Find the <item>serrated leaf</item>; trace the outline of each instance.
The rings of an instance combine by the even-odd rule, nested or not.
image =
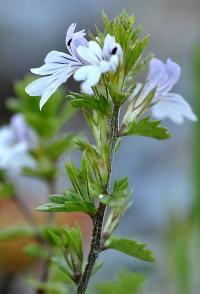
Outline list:
[[[106,99],[103,95],[100,95],[97,97],[92,96],[84,94],[74,93],[72,93],[66,97],[71,101],[71,105],[76,108],[84,108],[98,111],[105,115],[109,113],[109,105]]]
[[[151,121],[149,116],[137,121],[133,121],[125,130],[122,135],[124,136],[128,135],[132,135],[149,137],[160,140],[168,139],[170,136],[170,134],[168,132],[168,128],[164,127],[160,125],[161,121],[157,120],[153,120]]]
[[[152,252],[148,249],[146,247],[147,245],[143,243],[141,243],[135,240],[123,239],[113,236],[107,240],[105,244],[105,248],[108,249],[114,249],[119,251],[136,258],[147,261],[152,262],[154,261],[154,258]]]

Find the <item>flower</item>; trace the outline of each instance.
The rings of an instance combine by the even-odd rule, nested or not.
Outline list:
[[[0,128],[0,168],[9,171],[14,170],[18,172],[22,167],[27,166],[31,167],[35,164],[28,152],[29,149],[37,144],[37,139],[36,135],[33,130],[29,128],[26,124],[23,115],[18,113],[11,118],[9,125],[4,126]]]
[[[26,87],[25,91],[31,96],[42,96],[40,102],[40,110],[48,100],[52,94],[56,91],[61,84],[66,82],[70,77],[76,69],[83,65],[83,60],[79,56],[77,52],[77,47],[81,45],[82,46],[87,46],[88,43],[86,39],[84,38],[85,34],[84,30],[74,33],[77,24],[71,24],[67,31],[66,38],[66,45],[70,54],[65,53],[57,51],[52,51],[48,53],[44,61],[45,63],[42,67],[36,68],[31,69],[31,72],[45,77],[40,78],[34,81]]]
[[[176,93],[170,93],[171,90],[178,81],[181,73],[181,69],[179,65],[171,60],[172,59],[167,59],[166,64],[158,59],[154,58],[150,61],[149,70],[146,81],[144,87],[139,82],[131,97],[136,96],[141,89],[140,95],[136,103],[135,108],[142,103],[142,102],[151,90],[156,87],[156,91],[153,100],[153,105],[151,108],[152,114],[155,118],[160,119],[169,118],[175,123],[180,124],[184,122],[184,117],[192,121],[196,121],[197,119],[196,115],[194,114],[190,105],[186,102],[182,96]],[[136,110],[139,112],[140,107]]]
[[[74,79],[78,81],[84,81],[81,86],[82,91],[89,94],[93,94],[92,87],[98,83],[102,73],[116,70],[119,62],[122,58],[122,50],[119,44],[115,42],[115,38],[109,35],[106,36],[104,43],[103,49],[99,46],[97,42],[93,41],[88,42],[85,38],[85,34],[84,30],[75,33],[76,24],[71,24],[67,31],[66,38],[66,45],[70,54],[62,53],[64,52],[52,51],[47,54],[44,65],[38,68],[31,69],[32,73],[45,76],[34,81],[25,88],[26,92],[31,96],[42,96],[40,102],[40,110],[57,88],[64,83],[74,74]]]
[[[74,74],[74,79],[78,81],[84,81],[81,86],[82,91],[92,96],[93,92],[92,87],[96,85],[100,80],[102,74],[108,72],[115,72],[117,68],[120,60],[122,62],[123,54],[120,44],[116,43],[114,36],[107,35],[104,41],[103,49],[99,46],[97,42],[93,41],[88,42],[88,47],[80,46],[76,49],[79,55],[85,61],[86,65],[83,66],[76,70]]]

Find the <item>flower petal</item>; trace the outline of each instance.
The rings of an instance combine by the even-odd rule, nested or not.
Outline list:
[[[161,92],[168,93],[174,86],[178,81],[180,77],[181,73],[181,69],[179,65],[171,60],[172,59],[167,59],[166,68],[166,77],[163,79],[158,87],[158,91]]]
[[[102,58],[102,51],[100,47],[96,42],[92,41],[91,41],[89,42],[88,43],[88,47],[80,46],[77,48],[77,52],[80,57],[87,63],[92,64],[98,64]]]
[[[40,102],[40,111],[44,105],[48,100],[52,94],[56,91],[61,84],[67,81],[67,80],[72,74],[72,72],[68,73],[65,70],[61,72],[60,73],[55,75],[55,74],[51,76],[48,86],[44,92],[43,93]]]
[[[166,65],[161,61],[159,59],[153,58],[150,63],[149,66],[149,72],[147,78],[147,80],[149,87],[153,88],[153,87],[157,86],[157,92],[158,94],[167,93],[172,89],[179,79],[180,78],[181,70],[180,66],[176,63],[171,60],[172,59],[167,59]]]
[[[93,67],[93,65],[86,65],[84,66],[83,66],[78,69],[74,72],[74,79],[77,81],[81,81],[86,80],[87,76],[90,71],[92,71]]]
[[[104,41],[103,50],[103,57],[109,61],[112,55],[117,56],[121,61],[123,58],[123,52],[121,47],[116,41],[114,37],[108,34],[107,34]]]
[[[102,73],[100,68],[97,66],[93,66],[92,70],[88,72],[87,78],[86,80],[88,85],[90,85],[92,87],[96,85],[99,81]]]
[[[38,75],[48,75],[56,73],[57,71],[65,67],[66,67],[70,66],[67,64],[55,63],[51,62],[53,63],[46,63],[42,66],[38,68],[33,68],[32,67],[31,72]]]
[[[43,94],[48,87],[52,80],[51,76],[46,76],[48,77],[43,77],[35,80],[26,87],[25,90],[30,96],[39,96]]]
[[[66,45],[68,48],[68,42],[71,40],[76,27],[76,23],[72,23],[69,27],[66,34]]]
[[[83,92],[90,95],[94,93],[93,92],[92,87],[96,85],[99,82],[102,72],[99,66],[93,65],[89,65],[79,68],[74,74],[74,79],[78,81],[84,80],[82,81],[84,81],[81,86],[81,88],[82,92]]]
[[[40,110],[50,97],[57,89],[62,83],[66,82],[69,77],[73,74],[73,70],[69,68],[67,71],[66,68],[63,69],[50,76],[40,78],[34,81],[25,88],[25,91],[31,96],[42,96],[40,102]]]
[[[67,64],[71,62],[73,62],[77,61],[74,57],[68,54],[61,52],[57,51],[53,50],[55,51],[50,51],[47,55],[45,59],[45,63],[52,63]]]
[[[149,81],[151,83],[158,84],[158,82],[161,78],[166,73],[165,70],[165,64],[160,60],[156,58],[152,58],[152,59],[149,64],[149,69],[147,77],[147,81]]]
[[[93,95],[94,93],[90,85],[89,85],[86,81],[82,83],[81,86],[81,92],[82,92],[89,95]]]
[[[155,117],[159,119],[163,119],[168,117],[170,119],[174,122],[178,124],[179,124],[183,123],[184,117],[192,121],[197,121],[197,118],[189,104],[185,101],[183,97],[175,93],[169,93],[167,94],[166,94],[161,97],[157,97],[156,100],[158,101],[152,108],[152,112]]]

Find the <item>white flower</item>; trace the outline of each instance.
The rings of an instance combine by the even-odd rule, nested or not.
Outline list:
[[[29,148],[35,146],[37,143],[37,138],[33,130],[28,127],[27,126],[24,120],[24,118],[21,114],[17,114],[12,117],[9,125],[0,128],[0,168],[7,171],[11,171],[15,170],[16,172],[20,171],[22,167],[27,166],[31,167],[34,166],[34,162],[28,152]]]
[[[74,75],[74,79],[78,81],[84,81],[81,86],[82,91],[90,95],[93,94],[92,87],[96,85],[100,80],[102,74],[108,72],[116,72],[119,62],[122,61],[123,53],[120,45],[116,42],[114,37],[107,34],[107,35],[104,41],[103,49],[99,46],[97,42],[93,41],[88,42],[88,47],[80,46],[77,49],[79,56],[84,60],[86,64],[75,71]]]
[[[157,87],[155,95],[153,99],[154,104],[151,109],[154,117],[158,119],[162,119],[167,118],[171,119],[174,123],[180,124],[184,122],[184,117],[192,121],[196,121],[197,119],[196,115],[193,113],[192,109],[188,103],[184,99],[181,95],[174,93],[170,93],[171,90],[178,81],[181,73],[181,69],[179,65],[171,60],[172,59],[167,59],[166,64],[159,60],[155,58],[153,58],[150,63],[149,68],[149,72],[147,77],[147,81],[136,103],[135,107],[141,104],[147,95],[153,88]],[[143,85],[139,83],[131,96],[134,97],[138,93],[142,86]],[[136,112],[139,112],[140,108],[139,106]]]
[[[39,78],[26,87],[26,92],[31,96],[41,96],[40,105],[40,110],[50,97],[57,89],[60,85],[64,83],[74,74],[75,81],[85,81],[82,84],[82,91],[91,94],[93,93],[91,87],[95,85],[99,82],[102,73],[116,70],[120,59],[122,59],[122,50],[119,44],[116,43],[114,37],[107,35],[105,39],[103,49],[95,42],[93,41],[88,42],[85,38],[85,34],[84,30],[75,33],[76,24],[72,24],[68,29],[66,36],[66,45],[70,54],[56,51],[52,51],[48,53],[45,59],[45,64],[39,68],[31,69],[31,72],[46,77]]]
[[[25,89],[27,93],[31,96],[41,96],[40,105],[40,110],[50,97],[58,88],[62,83],[65,83],[77,68],[84,64],[82,60],[79,56],[77,52],[77,47],[81,45],[83,46],[87,46],[87,41],[84,37],[85,35],[84,30],[74,33],[75,28],[77,24],[72,24],[68,29],[66,37],[66,45],[70,54],[62,53],[64,52],[53,51],[49,52],[44,60],[45,64],[39,68],[30,69],[32,73],[40,75],[45,76],[34,81],[29,85]]]

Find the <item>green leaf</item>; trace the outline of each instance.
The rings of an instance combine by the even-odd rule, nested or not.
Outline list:
[[[114,181],[114,185],[112,195],[102,194],[98,194],[96,195],[101,202],[113,208],[119,207],[123,207],[124,203],[126,202],[130,195],[130,193],[128,189],[128,177],[125,177],[121,180],[116,180]]]
[[[135,294],[140,293],[141,287],[144,282],[144,276],[140,274],[136,274],[131,272],[127,270],[124,271],[118,274],[118,277],[116,281],[110,282],[105,282],[97,284],[97,293],[100,294]]]
[[[88,202],[78,201],[68,201],[64,204],[48,203],[36,208],[36,211],[49,212],[84,212],[92,216],[94,216],[96,212],[96,208],[95,207],[92,203]]]
[[[36,257],[44,260],[48,260],[49,256],[47,249],[42,246],[38,244],[29,244],[31,245],[28,245],[24,248],[24,252],[29,255],[33,257]]]
[[[161,121],[157,120],[155,120],[151,121],[149,116],[138,121],[134,121],[129,125],[127,129],[126,128],[122,134],[122,136],[130,135],[143,136],[147,137],[151,137],[155,139],[162,140],[167,139],[171,136],[170,135],[168,132],[168,128],[164,127],[160,125]]]
[[[105,248],[108,249],[114,249],[139,259],[151,262],[155,261],[152,253],[149,249],[146,248],[146,244],[142,243],[139,243],[139,242],[135,240],[123,239],[113,236],[107,240],[105,244]]]
[[[117,89],[116,89],[115,85],[112,85],[112,84],[108,86],[109,90],[109,92],[112,98],[116,105],[120,105],[119,106],[123,104],[128,98],[131,94],[132,93],[125,93],[121,92]]]
[[[109,152],[108,148],[108,144],[102,144],[100,147],[100,151],[96,149],[92,146],[88,144],[86,148],[86,150],[87,156],[94,172],[97,183],[100,188],[101,186],[103,190],[106,186],[108,181],[109,172],[108,161],[108,156]]]
[[[106,32],[110,34],[111,35],[113,35],[113,27],[112,23],[109,19],[105,12],[103,12],[102,15],[104,27]]]
[[[83,108],[81,107],[88,109],[95,110],[102,113],[102,114],[107,115],[109,112],[109,105],[106,98],[102,95],[99,95],[98,97],[85,94],[74,93],[72,92],[71,94],[66,97],[71,101],[71,105],[76,108]]]
[[[59,194],[52,194],[54,195],[50,195],[49,198],[53,203],[60,204],[65,204],[65,202],[69,199],[65,196],[67,195]]]
[[[87,156],[86,152],[84,152],[82,158],[82,160],[80,169],[79,171],[71,160],[67,165],[66,163],[66,169],[74,189],[79,196],[79,198],[84,200],[85,201],[91,201],[91,186],[93,182],[92,172],[91,165]]]
[[[66,170],[69,178],[72,184],[75,191],[79,194],[82,199],[84,199],[84,195],[85,196],[82,192],[82,185],[80,185],[79,171],[74,164],[72,160],[67,164],[66,165]]]
[[[125,66],[125,73],[127,74],[132,68],[136,63],[142,54],[143,51],[148,44],[149,42],[149,35],[148,35],[141,41],[137,40],[132,48],[130,47],[126,55]]]
[[[67,248],[74,249],[72,250],[76,253],[75,254],[74,258],[78,257],[79,261],[81,264],[82,266],[83,260],[83,249],[82,240],[81,231],[79,226],[75,226],[77,227],[68,228],[64,228],[63,230],[64,236],[64,246]],[[81,270],[81,268],[78,269]]]

